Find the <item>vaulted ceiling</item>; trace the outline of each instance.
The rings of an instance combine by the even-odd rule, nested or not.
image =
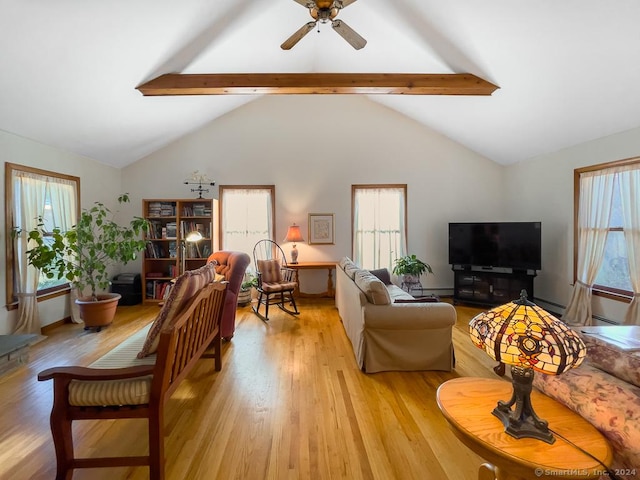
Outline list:
[[[368,41],[365,47],[356,51],[327,24],[309,33],[288,52],[279,48],[282,42],[311,19],[306,9],[293,0],[28,0],[0,0],[0,129],[84,155],[117,167],[125,166],[238,107],[258,99],[259,95],[227,95],[144,97],[135,87],[166,73],[471,73],[500,87],[490,96],[367,95],[370,99],[395,110],[497,162],[507,164],[640,126],[640,4],[637,0],[359,0],[342,10],[339,17]]]

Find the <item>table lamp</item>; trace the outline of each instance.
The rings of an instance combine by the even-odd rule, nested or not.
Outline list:
[[[300,242],[304,241],[300,231],[300,227],[294,224],[289,226],[284,242],[293,242],[293,246],[291,252],[291,264],[297,264],[298,252],[296,245],[296,242]]]
[[[535,371],[545,374],[558,375],[571,368],[579,366],[586,356],[586,348],[580,337],[565,324],[527,299],[526,291],[522,289],[521,298],[478,315],[471,320],[469,326],[470,337],[474,344],[498,362],[511,365],[513,393],[509,402],[500,401],[491,413],[499,418],[505,427],[505,432],[516,438],[536,438],[551,444],[555,441],[546,421],[539,418],[533,410],[530,396]]]

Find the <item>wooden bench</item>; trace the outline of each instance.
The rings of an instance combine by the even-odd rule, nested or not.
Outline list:
[[[137,360],[138,366],[119,368],[56,367],[41,372],[38,376],[38,381],[53,380],[53,406],[51,414],[51,426],[57,461],[56,480],[71,480],[74,469],[83,468],[134,466],[150,466],[150,480],[162,480],[164,476],[164,435],[163,414],[165,403],[201,357],[214,357],[216,372],[221,369],[220,321],[227,289],[227,281],[207,284],[188,300],[185,305],[160,329],[159,340],[156,354]],[[148,418],[149,455],[145,456],[75,458],[72,434],[72,421],[87,419],[120,419],[125,418]],[[146,337],[147,328],[143,328],[134,338],[133,346],[123,343],[120,349],[135,357]],[[122,392],[123,385],[125,390],[132,385],[137,392],[143,391],[140,397],[129,401],[130,392]],[[104,367],[104,363],[99,366],[100,359],[91,366]],[[108,400],[121,395],[123,400]],[[213,354],[207,353],[213,347]]]

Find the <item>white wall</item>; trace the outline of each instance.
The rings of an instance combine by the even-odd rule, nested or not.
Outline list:
[[[542,220],[543,252],[542,270],[535,282],[535,295],[537,299],[549,301],[564,307],[569,302],[573,281],[573,216],[574,208],[573,175],[576,168],[633,157],[640,155],[640,128],[588,142],[513,165],[505,169],[505,203],[508,207],[508,216]],[[616,322],[621,322],[626,311],[626,304],[596,297],[593,304],[594,314]]]
[[[95,201],[101,201],[111,207],[120,191],[121,179],[121,173],[119,169],[106,166],[90,159],[38,143],[0,130],[0,157],[3,163],[6,162],[55,171],[60,173],[78,176],[81,180],[81,202],[83,207],[89,206]],[[53,323],[69,315],[69,311],[67,307],[67,295],[39,303],[40,321],[43,326]],[[8,311],[4,307],[0,312],[0,334],[6,334],[11,333],[17,321],[16,310]],[[6,284],[6,278],[4,274],[0,276],[0,290],[5,298]],[[3,273],[6,271],[6,257],[3,253],[0,257],[0,267]],[[4,253],[6,242],[6,235],[0,235],[0,249]],[[4,225],[6,211],[2,208],[0,224]],[[2,168],[2,194],[4,198],[4,168]]]
[[[351,253],[351,185],[371,183],[408,183],[408,249],[432,265],[436,275],[422,278],[425,287],[451,289],[453,276],[448,263],[448,222],[502,217],[504,208],[499,194],[503,178],[503,167],[389,109],[362,97],[349,96],[270,96],[251,102],[123,170],[123,189],[136,197],[137,215],[143,198],[191,198],[195,196],[183,182],[194,169],[206,174],[219,184],[276,184],[276,241],[284,238],[288,225],[294,222],[301,225],[306,238],[308,213],[334,213],[336,244],[331,246],[298,244],[299,261],[336,260]],[[321,291],[326,284],[326,272],[304,272],[310,278],[301,278],[305,291]],[[209,195],[218,196],[216,186]]]
[[[433,265],[436,275],[423,278],[425,287],[451,290],[453,276],[447,261],[447,225],[449,221],[539,220],[543,222],[543,267],[536,281],[536,298],[564,306],[569,298],[572,280],[573,168],[640,155],[640,129],[596,140],[505,168],[387,108],[358,96],[269,96],[251,102],[161,150],[121,170],[66,152],[0,131],[0,156],[5,161],[80,176],[83,208],[98,200],[112,206],[118,193],[129,192],[133,202],[120,210],[119,218],[124,220],[141,213],[142,198],[196,198],[184,181],[195,170],[205,173],[219,184],[276,184],[276,239],[282,239],[290,222],[299,223],[306,234],[308,213],[336,213],[336,245],[328,246],[298,245],[301,260],[332,260],[351,254],[350,223],[351,184],[359,183],[408,183],[409,250]],[[41,324],[46,325],[69,315],[63,298],[40,302]],[[626,305],[597,298],[593,313],[618,321],[623,317]],[[0,313],[0,334],[9,333],[15,323],[15,311]],[[310,291],[322,291],[325,281],[323,272],[312,278],[301,278]],[[124,268],[128,271],[140,271],[139,261]],[[218,197],[217,186],[207,196]],[[0,266],[5,270],[5,255],[1,255]],[[1,236],[0,247],[4,250],[5,236]],[[3,274],[0,283],[4,292],[5,279]]]

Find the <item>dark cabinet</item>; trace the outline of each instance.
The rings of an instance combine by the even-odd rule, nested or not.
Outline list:
[[[520,290],[526,290],[529,299],[533,299],[534,295],[533,282],[536,274],[525,272],[511,273],[480,271],[469,269],[454,270],[454,303],[460,302],[487,305],[501,305],[520,298]]]

